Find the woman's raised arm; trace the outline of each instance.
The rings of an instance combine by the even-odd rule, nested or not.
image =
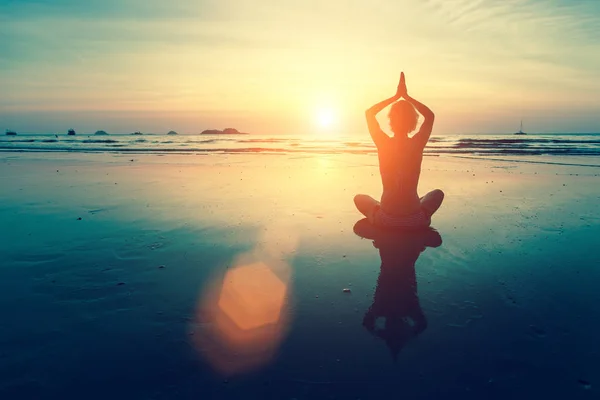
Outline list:
[[[424,117],[424,121],[419,130],[413,137],[412,139],[417,141],[424,147],[427,143],[431,134],[435,117],[434,113],[425,105],[414,99],[407,94],[404,95],[405,100],[412,104],[419,113]]]
[[[382,110],[399,99],[406,94],[406,89],[404,73],[401,73],[400,83],[399,84],[395,95],[376,104],[365,111],[369,132],[375,144],[378,145],[383,141],[389,139],[389,136],[382,131],[376,118],[376,115]]]

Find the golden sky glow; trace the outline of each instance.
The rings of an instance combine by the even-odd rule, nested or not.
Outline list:
[[[224,1],[92,0],[85,2],[70,0],[0,1],[0,84],[3,93],[0,103],[0,122],[22,131],[50,131],[72,126],[89,131],[129,132],[137,130],[157,132],[172,130],[185,133],[230,126],[254,133],[302,133],[314,129],[317,107],[334,109],[339,130],[347,133],[364,132],[363,109],[394,93],[400,69],[406,72],[409,92],[437,112],[434,134],[461,132],[513,132],[522,117],[533,131],[600,131],[600,119],[596,111],[600,106],[600,6],[591,0],[578,2],[515,0],[499,2],[494,0],[366,1],[334,0]],[[331,105],[319,105],[325,95]]]

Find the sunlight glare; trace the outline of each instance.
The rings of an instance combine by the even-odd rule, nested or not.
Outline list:
[[[337,118],[336,114],[334,110],[330,108],[322,108],[317,111],[316,118],[317,125],[321,128],[332,128],[337,122]]]

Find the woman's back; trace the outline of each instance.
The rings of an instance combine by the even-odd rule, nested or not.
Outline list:
[[[381,200],[381,208],[387,213],[394,216],[411,215],[418,211],[420,207],[420,203],[417,190],[421,170],[422,156],[422,149],[420,145],[411,139],[400,139],[396,137],[390,138],[378,146],[379,167],[383,186],[383,192]]]

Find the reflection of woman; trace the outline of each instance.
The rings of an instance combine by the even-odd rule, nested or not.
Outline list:
[[[374,105],[365,112],[369,131],[378,151],[379,165],[383,188],[381,203],[367,195],[359,194],[354,199],[357,209],[375,225],[385,227],[425,227],[430,225],[432,216],[442,203],[444,194],[439,188],[419,198],[417,192],[417,188],[420,175],[423,152],[431,134],[435,115],[428,107],[408,95],[403,72],[395,96]],[[377,113],[393,103],[389,114],[390,126],[394,136],[390,137],[381,130],[376,118]],[[425,119],[417,133],[410,137],[408,135],[416,129],[419,112]]]
[[[385,231],[373,226],[366,218],[357,222],[354,227],[354,232],[361,237],[373,240],[373,244],[379,251],[381,259],[381,268],[373,301],[363,320],[363,324],[368,331],[384,340],[395,358],[409,339],[419,334],[427,328],[427,322],[425,316],[420,306],[417,291],[415,271],[415,264],[420,254],[428,247],[437,247],[441,245],[442,239],[438,232],[430,228],[422,230],[408,232],[404,231]]]

